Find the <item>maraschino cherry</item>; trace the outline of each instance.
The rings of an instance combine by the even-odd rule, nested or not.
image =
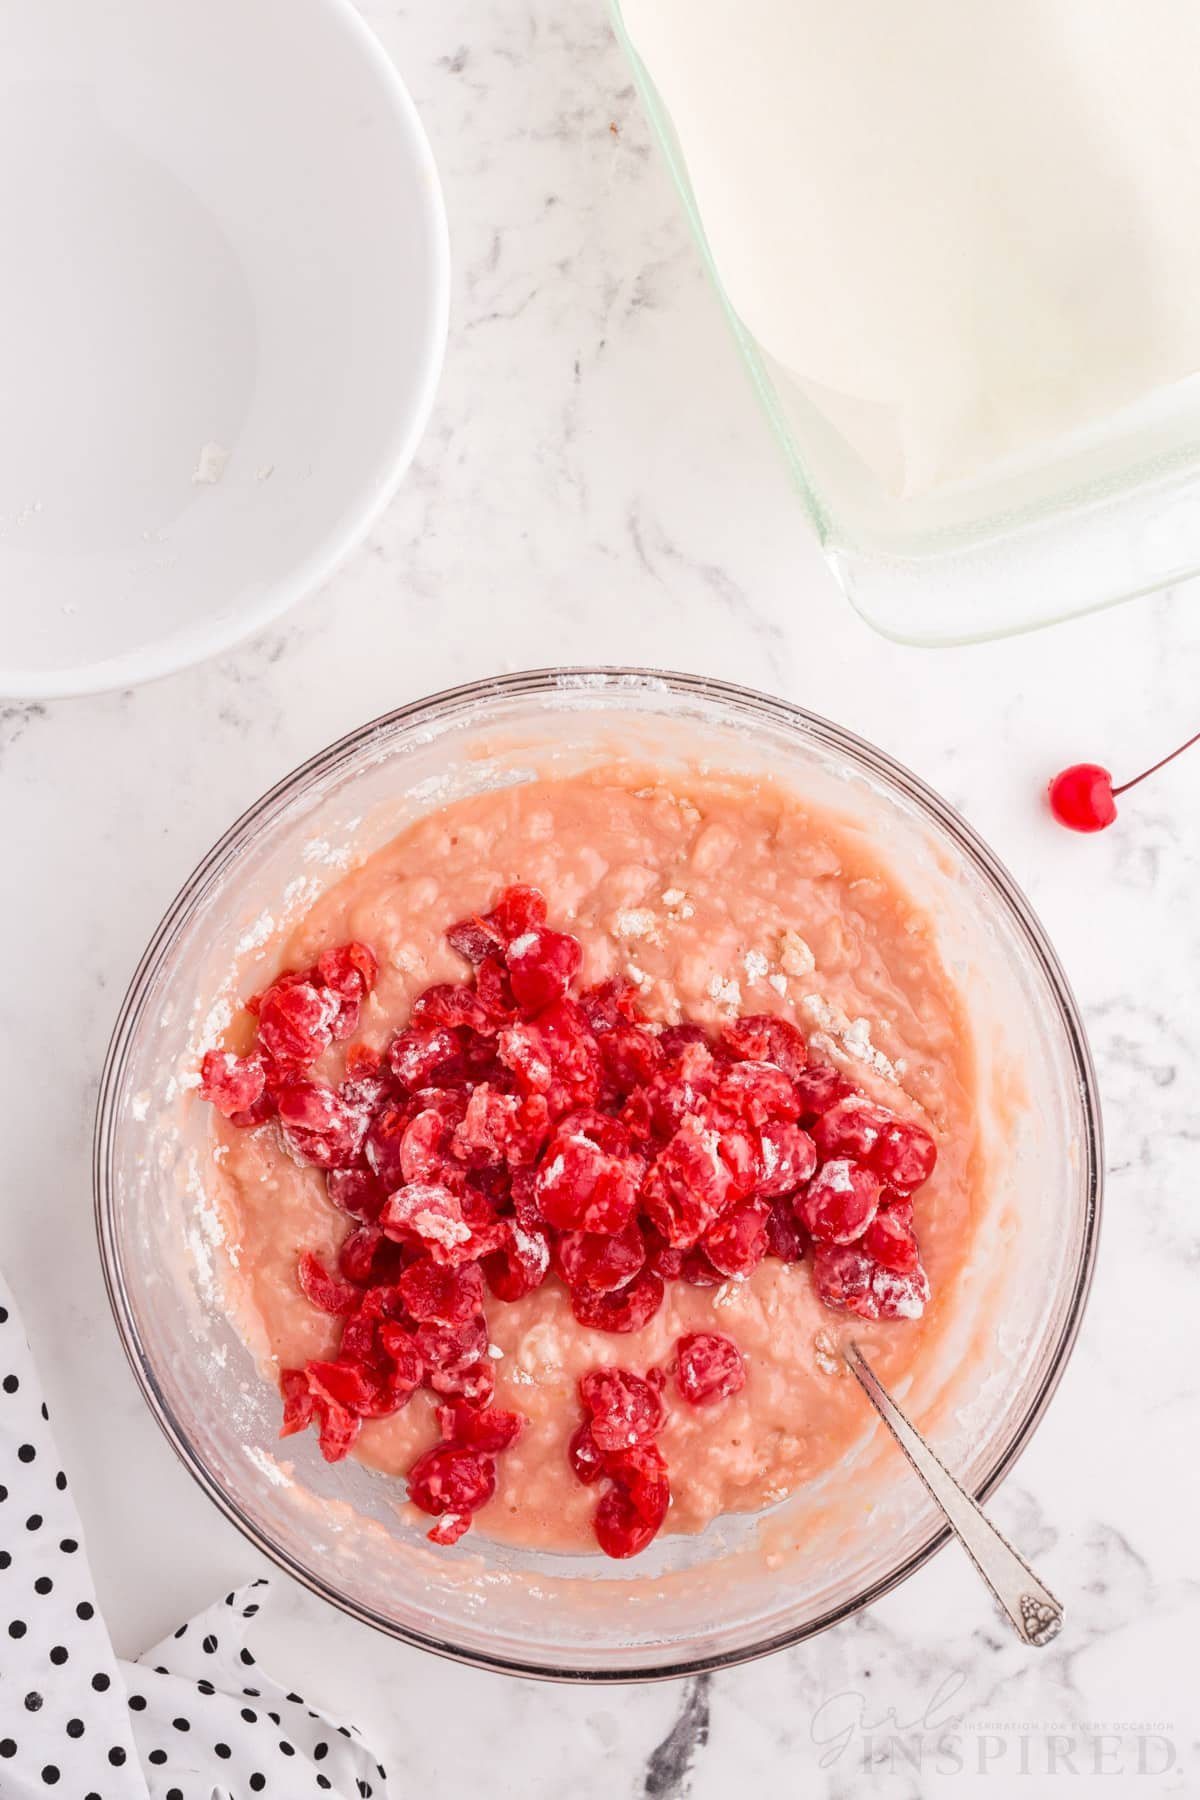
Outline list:
[[[1049,803],[1054,816],[1061,824],[1075,831],[1092,833],[1110,826],[1117,817],[1116,799],[1174,759],[1200,740],[1198,733],[1185,743],[1136,777],[1114,788],[1109,770],[1097,764],[1083,763],[1070,766],[1053,778],[1048,789]]]

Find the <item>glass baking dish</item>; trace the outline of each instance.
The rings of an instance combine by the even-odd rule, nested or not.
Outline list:
[[[1104,419],[974,479],[919,497],[890,494],[743,323],[731,303],[709,246],[683,152],[670,115],[626,28],[621,0],[609,0],[613,21],[736,341],[833,574],[856,610],[879,632],[898,641],[929,646],[981,641],[1033,629],[1151,592],[1200,572],[1200,374],[1155,390]]]

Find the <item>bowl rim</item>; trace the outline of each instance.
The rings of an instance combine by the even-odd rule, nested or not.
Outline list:
[[[567,1683],[623,1684],[677,1679],[735,1666],[804,1642],[863,1610],[916,1573],[951,1539],[944,1525],[899,1564],[854,1597],[801,1624],[731,1650],[685,1655],[642,1670],[583,1664],[554,1668],[516,1656],[467,1647],[403,1625],[348,1597],[290,1555],[247,1518],[199,1456],[166,1403],[140,1339],[124,1279],[112,1215],[112,1151],[125,1062],[157,967],[209,882],[232,854],[283,810],[318,773],[328,773],[372,741],[406,727],[443,720],[449,712],[481,702],[585,689],[595,693],[676,692],[683,697],[727,702],[787,728],[798,726],[886,779],[949,833],[1006,904],[1056,999],[1075,1073],[1080,1111],[1085,1187],[1081,1242],[1067,1309],[1052,1358],[1012,1438],[974,1492],[982,1503],[1011,1471],[1039,1425],[1074,1349],[1090,1292],[1098,1243],[1103,1187],[1103,1134],[1095,1072],[1084,1026],[1065,972],[1037,916],[1005,866],[961,815],[909,769],[854,733],[789,701],[717,678],[635,666],[595,665],[537,669],[475,680],[402,705],[347,733],[300,764],[242,812],[187,878],[160,921],[130,980],[109,1044],[100,1080],[93,1137],[94,1214],[105,1287],[123,1348],[150,1411],[180,1460],[209,1498],[257,1549],[313,1593],[357,1620],[407,1644],[473,1667],[523,1677]]]
[[[398,492],[429,422],[444,363],[449,327],[451,268],[450,239],[444,195],[431,144],[415,103],[395,63],[352,0],[306,0],[313,9],[325,12],[356,46],[363,61],[373,73],[389,111],[395,134],[393,165],[420,176],[415,183],[428,240],[428,303],[423,328],[412,336],[420,343],[419,376],[414,402],[403,430],[395,430],[375,473],[327,529],[320,543],[284,576],[268,584],[258,598],[241,603],[226,614],[200,620],[181,633],[104,658],[63,664],[47,670],[0,664],[0,694],[17,700],[72,698],[155,681],[229,652],[275,622],[330,578],[368,533]]]

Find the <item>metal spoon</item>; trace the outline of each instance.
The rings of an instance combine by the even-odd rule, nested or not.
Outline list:
[[[1022,1640],[1031,1646],[1045,1646],[1059,1633],[1063,1622],[1063,1608],[950,1473],[885,1390],[854,1340],[842,1343],[844,1359]]]

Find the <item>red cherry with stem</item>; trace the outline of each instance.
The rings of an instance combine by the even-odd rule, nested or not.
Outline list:
[[[1111,776],[1108,770],[1094,764],[1077,764],[1065,769],[1052,780],[1049,786],[1049,803],[1055,818],[1066,827],[1081,832],[1095,832],[1111,824],[1117,815]]]
[[[1134,778],[1114,788],[1109,770],[1095,764],[1083,763],[1071,766],[1059,773],[1049,784],[1049,803],[1055,818],[1066,827],[1084,833],[1096,832],[1112,824],[1117,816],[1116,797],[1123,794],[1172,761],[1200,740],[1199,732],[1174,751]]]

